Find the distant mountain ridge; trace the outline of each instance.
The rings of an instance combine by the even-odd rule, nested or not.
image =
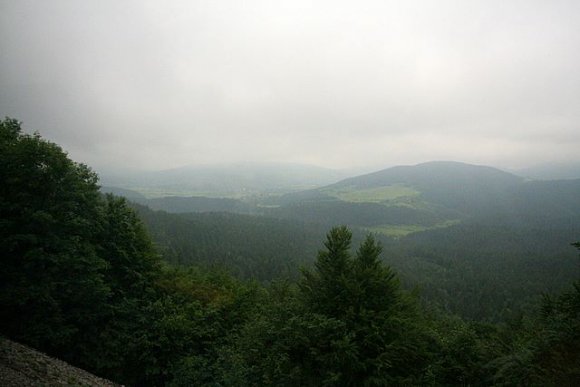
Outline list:
[[[400,184],[416,189],[423,194],[424,199],[454,209],[471,212],[474,208],[479,208],[490,205],[515,189],[525,179],[492,167],[473,165],[459,162],[441,161],[436,161],[410,166],[399,166],[360,176],[346,179],[330,186],[329,188],[337,188],[351,186],[357,188],[372,188]]]
[[[397,166],[358,176],[345,179],[330,186],[345,186],[352,185],[362,188],[370,188],[387,184],[402,183],[424,186],[427,184],[437,183],[448,182],[452,179],[457,183],[472,183],[478,179],[498,179],[508,184],[523,181],[523,178],[517,176],[493,167],[476,165],[466,163],[451,161],[434,161],[413,165]]]
[[[104,186],[112,186],[137,191],[149,197],[181,196],[240,197],[267,192],[288,192],[323,186],[336,182],[348,176],[346,172],[308,165],[272,163],[262,164],[245,163],[226,165],[188,166],[158,171],[108,171],[101,172],[101,180]]]
[[[543,180],[552,180],[575,179],[580,179],[580,162],[571,162],[567,163],[558,163],[542,164],[529,167],[514,171],[517,175],[532,179]]]

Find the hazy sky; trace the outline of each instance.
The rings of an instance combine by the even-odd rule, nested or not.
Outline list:
[[[62,145],[74,159],[98,167],[167,168],[187,164],[256,161],[296,162],[332,167],[388,166],[434,160],[453,160],[510,167],[547,162],[580,161],[580,1],[535,0],[439,1],[338,1],[302,0],[226,1],[102,1],[0,0],[0,114],[24,121],[24,127]]]

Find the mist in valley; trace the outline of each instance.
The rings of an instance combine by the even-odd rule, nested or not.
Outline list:
[[[142,2],[2,1],[0,16],[0,115],[19,118],[27,131],[39,131],[43,136],[62,145],[74,159],[100,169],[166,170],[188,166],[258,163],[304,164],[333,169],[363,168],[364,172],[437,160],[448,160],[515,169],[548,163],[578,163],[580,132],[578,125],[580,41],[578,22],[580,7],[575,1],[462,2],[449,0],[396,2],[298,1],[287,4],[261,1],[189,2]]]

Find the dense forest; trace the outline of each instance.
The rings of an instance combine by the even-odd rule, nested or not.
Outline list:
[[[419,286],[423,302],[469,319],[482,321],[499,322],[516,316],[533,305],[543,293],[560,291],[579,276],[579,266],[569,242],[575,240],[580,233],[579,227],[560,227],[552,229],[530,227],[526,228],[497,223],[491,224],[470,222],[411,234],[401,238],[393,238],[380,234],[374,234],[383,247],[382,260],[397,271],[407,291]],[[172,214],[129,203],[140,216],[165,260],[175,265],[183,266],[220,267],[238,278],[258,280],[262,285],[281,277],[296,281],[300,276],[300,267],[312,265],[325,234],[333,225],[299,220],[218,212]],[[351,227],[354,245],[361,243],[368,231],[359,227]]]
[[[443,208],[412,202],[413,216],[455,216],[472,212],[478,216],[462,218],[463,223],[396,238],[368,232],[367,228],[330,225],[280,215],[290,207],[280,205],[265,217],[225,213],[171,214],[151,209],[99,191],[98,176],[87,166],[73,162],[59,146],[34,135],[24,134],[17,120],[0,121],[0,248],[3,269],[0,273],[0,334],[125,385],[242,386],[528,385],[555,386],[580,384],[580,282],[578,276],[578,234],[569,215],[575,200],[567,191],[556,192],[572,204],[555,203],[532,214],[534,222],[492,222],[485,199],[482,206],[470,207],[469,192],[458,192],[457,197],[431,196]],[[513,207],[520,212],[539,200],[529,185],[502,176],[500,189],[529,199],[525,207]],[[553,209],[556,226],[539,229],[530,225],[550,218]],[[327,190],[316,195],[350,195],[350,191]],[[413,222],[436,223],[440,219],[420,218]],[[545,192],[551,186],[539,184]]]

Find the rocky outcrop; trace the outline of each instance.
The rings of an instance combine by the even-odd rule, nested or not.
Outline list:
[[[57,359],[52,358],[44,354],[25,346],[0,337],[0,385],[4,387],[51,386],[118,386],[118,385],[108,380],[100,378],[86,371],[72,366],[67,363]]]

